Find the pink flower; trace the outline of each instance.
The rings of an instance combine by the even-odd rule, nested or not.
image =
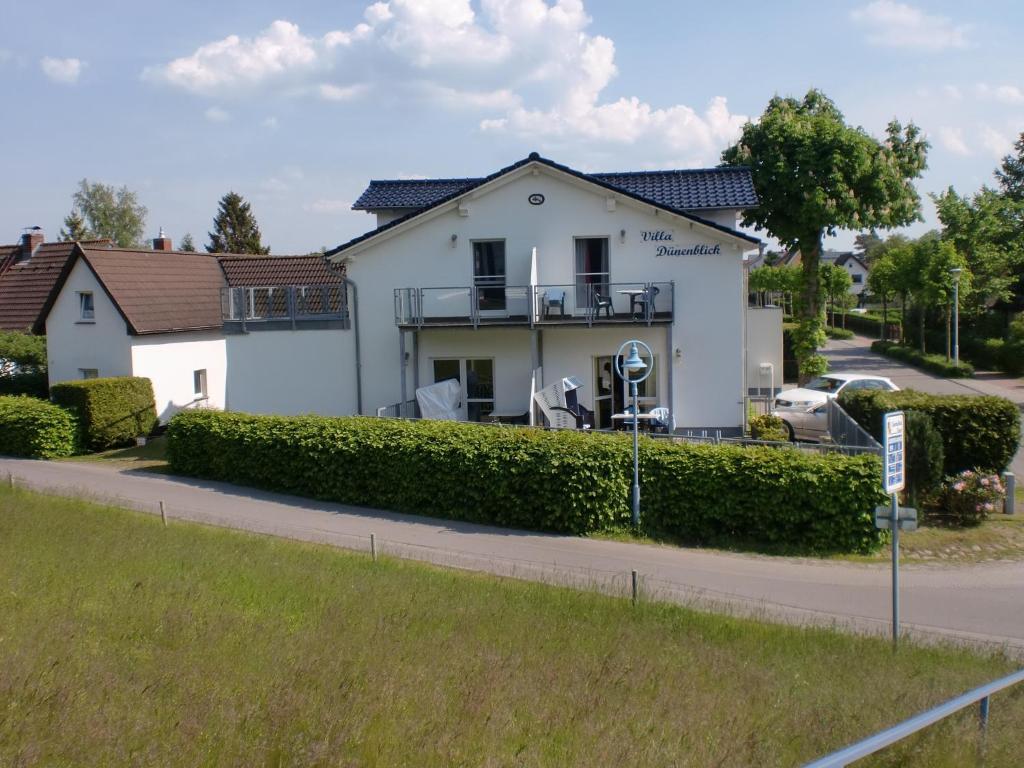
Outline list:
[[[992,502],[988,502],[984,504],[985,511],[990,512],[994,511],[994,505]]]
[[[981,512],[983,508],[983,505],[979,504],[975,505],[975,511],[977,512]]]
[[[965,490],[966,485],[963,481],[959,481],[953,485],[953,489],[957,491],[957,492],[961,492]]]
[[[990,481],[988,477],[982,477],[980,481],[980,482],[983,487],[987,487],[990,485]]]

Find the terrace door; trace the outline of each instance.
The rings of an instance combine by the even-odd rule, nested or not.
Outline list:
[[[576,310],[581,311],[589,311],[593,306],[592,302],[595,292],[608,297],[609,291],[609,240],[603,238],[575,238],[575,280]]]
[[[494,409],[494,359],[451,359],[433,359],[434,383],[454,379],[460,382],[462,393],[461,413],[464,418],[470,421],[483,421]]]
[[[502,315],[506,313],[506,296],[505,292],[506,276],[505,242],[501,240],[473,241],[474,284],[477,292],[477,309],[481,315]]]

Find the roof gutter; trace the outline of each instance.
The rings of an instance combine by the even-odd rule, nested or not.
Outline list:
[[[325,257],[324,261],[330,271],[339,276],[344,284],[352,288],[352,312],[351,321],[354,332],[354,348],[356,380],[357,415],[363,415],[362,380],[362,372],[359,316],[358,303],[358,288],[355,282],[348,277],[344,269],[336,269],[334,263]]]

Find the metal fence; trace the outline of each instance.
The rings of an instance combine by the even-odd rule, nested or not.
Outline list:
[[[882,446],[858,423],[846,413],[835,399],[829,399],[827,406],[828,431],[832,444],[846,447],[863,449],[862,452],[872,452],[882,455]]]
[[[989,718],[990,697],[996,693],[1024,681],[1024,669],[1015,673],[977,688],[872,736],[806,765],[805,768],[842,768],[855,761],[873,754],[941,720],[974,704],[979,703],[980,750],[983,754],[985,737]]]
[[[400,418],[417,419],[421,417],[418,404],[415,400],[409,400],[404,403],[397,403],[378,408],[376,412],[377,417],[384,418]]]

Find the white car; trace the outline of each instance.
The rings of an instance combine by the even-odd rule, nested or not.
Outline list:
[[[828,435],[827,401],[836,398],[841,391],[874,390],[896,391],[900,388],[886,377],[851,372],[828,374],[815,378],[804,387],[783,391],[776,398],[773,414],[783,420],[791,440],[822,440]]]

